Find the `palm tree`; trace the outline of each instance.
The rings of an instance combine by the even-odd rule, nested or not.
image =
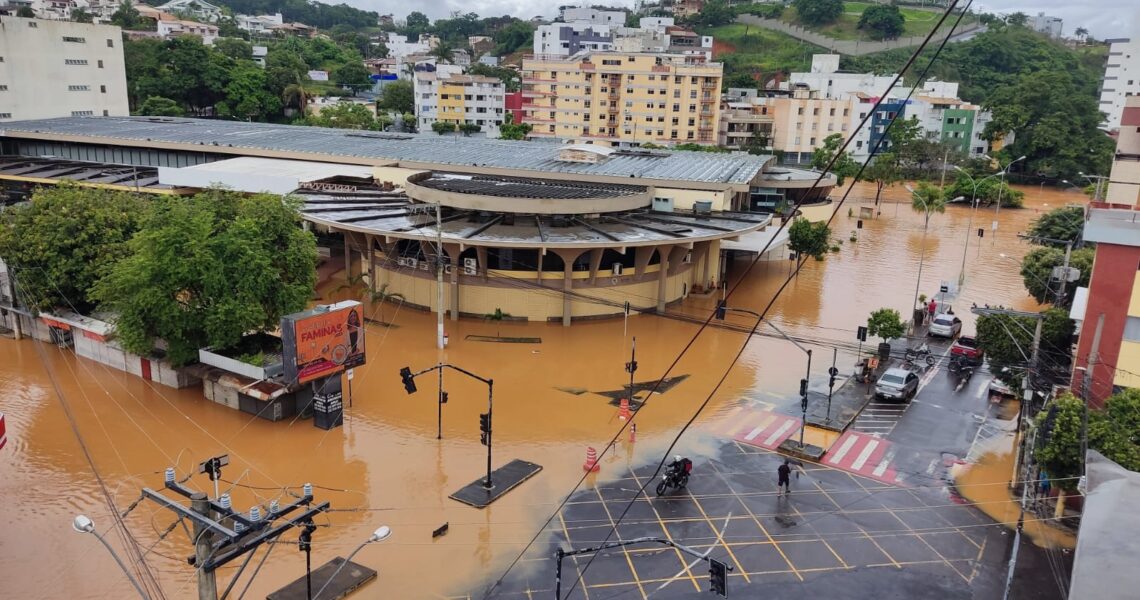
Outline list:
[[[429,53],[432,56],[436,57],[439,62],[444,63],[451,63],[453,59],[454,48],[450,45],[444,42],[440,42],[436,47],[431,49]]]
[[[298,78],[297,82],[287,85],[282,92],[282,98],[286,111],[295,110],[304,118],[307,107],[307,103],[311,93],[306,89]]]
[[[504,319],[512,317],[511,315],[502,311],[501,308],[496,308],[493,313],[484,314],[484,320],[489,321],[496,322],[496,337],[501,337],[500,332],[499,325]]]
[[[370,298],[373,303],[379,303],[379,308],[380,322],[384,324],[383,307],[384,302],[399,300],[401,304],[405,301],[405,297],[399,293],[389,293],[387,290],[390,284],[386,283],[381,285],[379,289],[374,291],[370,292]]]
[[[912,209],[916,212],[923,213],[925,218],[921,246],[918,273],[915,290],[915,299],[911,308],[917,309],[920,283],[925,253],[925,240],[930,219],[933,213],[945,213],[946,201],[942,189],[925,182],[920,182],[917,189],[907,188],[911,192],[912,202]]]
[[[1074,32],[1075,36],[1079,39],[1083,39],[1088,36],[1088,30],[1083,27],[1079,27]]]

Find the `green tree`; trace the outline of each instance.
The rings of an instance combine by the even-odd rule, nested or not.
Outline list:
[[[885,343],[902,336],[905,332],[905,326],[898,311],[894,309],[886,308],[881,308],[872,312],[869,317],[867,323],[867,330],[870,335],[881,338]]]
[[[911,205],[913,211],[924,214],[924,231],[928,228],[931,216],[936,213],[945,213],[946,200],[941,189],[926,182],[919,182],[918,186],[911,194]]]
[[[983,315],[976,321],[976,338],[985,352],[992,373],[999,379],[1019,389],[1032,349],[1033,335],[1036,325],[1035,319],[1028,317],[1019,317],[1007,315]],[[1044,316],[1039,354],[1040,370],[1043,379],[1067,377],[1071,354],[1073,323],[1065,309],[1051,308],[1043,312]]]
[[[495,44],[495,52],[497,56],[505,56],[532,45],[535,28],[531,23],[516,19],[506,26],[496,31],[492,37]]]
[[[22,18],[35,18],[35,13],[33,9],[28,5],[24,5],[19,7],[16,12],[16,16]]]
[[[872,4],[863,11],[858,23],[858,29],[868,31],[871,38],[876,40],[893,39],[898,37],[903,33],[905,26],[905,18],[897,6],[884,4]]]
[[[179,117],[185,115],[185,111],[178,103],[171,99],[159,96],[151,96],[144,101],[136,113],[145,116],[164,116]]]
[[[519,123],[517,124],[513,122],[513,113],[508,111],[505,116],[503,124],[499,127],[500,135],[500,139],[513,140],[525,140],[527,136],[532,130],[532,125],[525,123]]]
[[[803,24],[816,27],[828,24],[837,20],[843,12],[843,0],[792,0],[791,4],[796,10],[799,19]]]
[[[887,133],[889,144],[888,150],[892,153],[900,165],[905,163],[911,153],[915,151],[914,146],[916,142],[924,140],[923,129],[916,116],[906,118],[901,114],[893,120]],[[880,146],[880,150],[885,149]]]
[[[71,16],[73,21],[79,23],[93,23],[94,15],[82,8],[77,8],[72,11]]]
[[[370,72],[361,61],[350,61],[334,69],[331,74],[333,79],[338,85],[351,87],[357,90],[364,87],[370,87],[371,83]]]
[[[1034,221],[1029,228],[1029,235],[1040,238],[1033,243],[1058,247],[1064,247],[1063,241],[1079,242],[1083,232],[1085,212],[1083,207],[1079,206],[1055,208]],[[1055,242],[1046,240],[1064,240]]]
[[[414,114],[410,112],[405,112],[400,115],[400,121],[405,131],[415,132],[418,128],[416,118]]]
[[[429,51],[429,55],[433,56],[441,63],[453,63],[455,48],[448,43],[443,41],[442,41]]]
[[[233,37],[224,37],[215,39],[213,49],[234,60],[250,60],[252,56],[252,45],[248,42],[242,39]]]
[[[127,242],[138,228],[140,214],[146,202],[134,194],[67,185],[38,189],[27,204],[12,206],[0,213],[0,255],[14,274],[19,299],[33,309],[45,310],[58,306],[69,307],[86,314],[95,305],[90,293],[96,281],[112,266],[128,254]]]
[[[864,170],[860,178],[865,181],[874,182],[876,186],[875,205],[878,206],[880,202],[882,191],[900,180],[900,175],[896,166],[896,160],[893,154],[885,153],[876,156],[873,160]]]
[[[430,20],[424,13],[417,11],[410,12],[405,20],[405,33],[410,36],[416,36],[427,31],[430,26]]]
[[[212,189],[192,197],[165,197],[157,199],[129,244],[131,255],[117,262],[95,286],[93,297],[116,315],[115,332],[128,352],[149,354],[158,338],[166,341],[169,360],[179,366],[195,361],[199,347],[227,348],[235,345],[249,332],[276,329],[281,316],[302,309],[311,295],[316,279],[317,252],[314,237],[300,227],[299,201],[266,194],[248,196]]]
[[[443,135],[446,133],[454,133],[457,129],[457,124],[452,121],[433,121],[430,128],[439,135]]]
[[[811,165],[816,169],[821,171],[828,167],[845,140],[843,134],[837,133],[828,136],[823,140],[824,145],[813,151]],[[853,159],[849,152],[843,151],[831,166],[831,172],[837,176],[837,185],[842,186],[845,177],[857,175],[860,167],[859,163]]]
[[[377,105],[378,109],[382,109],[388,111],[402,113],[410,113],[414,112],[414,95],[413,86],[410,81],[401,79],[387,84],[383,88],[383,94]]]
[[[287,87],[291,85],[303,85],[309,82],[307,65],[298,53],[282,48],[275,48],[267,54],[265,67],[266,83],[270,92],[278,96],[282,95]]]
[[[270,93],[267,88],[266,74],[263,70],[251,63],[235,67],[231,73],[231,79],[225,89],[225,99],[215,105],[219,116],[244,120],[257,120],[280,112],[282,108],[280,96]]]
[[[1025,255],[1022,261],[1020,271],[1026,290],[1040,303],[1054,302],[1057,306],[1067,307],[1071,305],[1074,288],[1079,287],[1088,287],[1092,268],[1096,250],[1090,248],[1073,249],[1070,258],[1070,267],[1080,270],[1080,280],[1066,283],[1066,294],[1060,303],[1055,302],[1059,289],[1060,283],[1052,279],[1052,269],[1064,265],[1064,250],[1052,247],[1036,247]]]
[[[465,136],[470,136],[471,134],[480,132],[482,129],[482,127],[476,123],[468,122],[463,122],[458,125],[458,130]]]
[[[110,24],[118,26],[125,30],[138,30],[144,27],[138,10],[136,10],[129,0],[124,0],[110,18]]]
[[[467,68],[466,73],[474,75],[478,75],[499,78],[503,83],[506,91],[511,92],[521,90],[521,82],[518,71],[505,67],[499,67],[476,63]]]
[[[1037,415],[1035,422],[1039,430],[1039,445],[1034,456],[1060,488],[1070,491],[1075,490],[1084,462],[1080,452],[1084,430],[1083,419],[1086,408],[1083,400],[1067,393],[1058,397],[1048,408]],[[1140,471],[1140,390],[1133,389],[1125,390],[1108,398],[1102,410],[1091,410],[1088,415],[1087,440],[1088,447],[1095,450],[1129,470]]]
[[[699,12],[692,18],[692,22],[697,25],[708,27],[715,27],[727,24],[733,21],[736,15],[734,10],[723,0],[708,0],[703,6]]]
[[[1140,388],[1125,388],[1120,392],[1109,397],[1106,401],[1103,410],[1090,414],[1089,423],[1089,445],[1127,469],[1140,472]]]
[[[291,110],[303,115],[307,109],[309,98],[314,94],[308,90],[304,84],[299,82],[287,85],[283,90],[281,95],[283,106],[286,110],[287,115]]]
[[[831,231],[826,222],[813,222],[805,218],[797,218],[788,229],[789,241],[789,248],[800,255],[809,255],[818,260],[823,260],[830,248]]]
[[[318,114],[306,116],[305,124],[313,126],[327,127],[345,129],[372,130],[382,130],[381,125],[372,111],[362,104],[347,102],[342,102],[323,108]]]
[[[1023,204],[1024,192],[1014,189],[1001,181],[999,177],[982,178],[981,174],[975,174],[973,183],[966,175],[959,173],[953,181],[947,184],[945,191],[947,197],[954,197],[961,196],[967,199],[975,198],[979,206],[989,206],[998,202],[999,196],[1002,207],[1021,208]],[[978,183],[975,191],[974,182]]]

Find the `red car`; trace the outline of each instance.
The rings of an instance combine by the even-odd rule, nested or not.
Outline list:
[[[957,359],[976,366],[982,364],[984,359],[984,350],[978,345],[977,341],[974,337],[966,336],[960,336],[951,347],[951,360]]]

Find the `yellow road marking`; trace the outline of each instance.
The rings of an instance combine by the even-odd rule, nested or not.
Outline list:
[[[674,549],[676,554],[689,578],[698,592],[701,591],[701,586],[693,574],[680,550]],[[666,526],[665,521],[662,520],[656,508],[650,500],[646,499],[655,516],[657,521],[666,537],[669,541],[674,541],[671,534]],[[639,477],[631,471],[629,472],[640,490],[642,485]]]
[[[634,566],[629,553],[624,546],[621,549],[623,555],[627,561],[633,579],[637,586],[643,600],[647,598],[645,591]],[[622,539],[616,523],[613,519],[608,507],[600,493],[599,489],[595,487],[594,489],[602,503],[603,508],[609,518],[610,522],[619,541]]]
[[[690,494],[690,497],[693,498],[694,503],[706,521],[712,529],[717,539],[717,543],[725,548],[735,564],[738,572],[744,576],[746,583],[750,583],[750,579],[747,574],[746,571],[733,552],[729,544],[726,543],[723,538],[723,532],[718,530],[716,526],[710,519],[698,500]],[[725,529],[730,522],[731,516],[725,520]]]

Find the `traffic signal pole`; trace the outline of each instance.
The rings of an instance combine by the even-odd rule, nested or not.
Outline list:
[[[727,572],[735,570],[732,566],[725,563],[709,557],[710,550],[705,553],[701,553],[692,548],[667,539],[652,537],[641,537],[633,539],[605,543],[598,546],[578,549],[564,550],[559,546],[555,552],[556,559],[555,584],[555,599],[561,600],[561,589],[562,561],[565,557],[599,552],[616,547],[622,547],[636,544],[655,543],[671,547],[684,553],[709,563],[710,567],[710,591],[726,598],[726,584]]]
[[[485,378],[457,366],[447,363],[440,363],[413,373],[409,367],[402,367],[399,372],[404,386],[408,394],[416,393],[415,377],[435,370],[439,371],[439,385],[437,435],[437,439],[442,439],[442,404],[447,403],[447,394],[442,388],[442,375],[443,369],[448,368],[459,372],[484,383],[488,386],[488,412],[480,415],[481,443],[487,446],[487,473],[484,483],[486,489],[492,489],[492,457],[491,422],[493,406],[493,379]]]

